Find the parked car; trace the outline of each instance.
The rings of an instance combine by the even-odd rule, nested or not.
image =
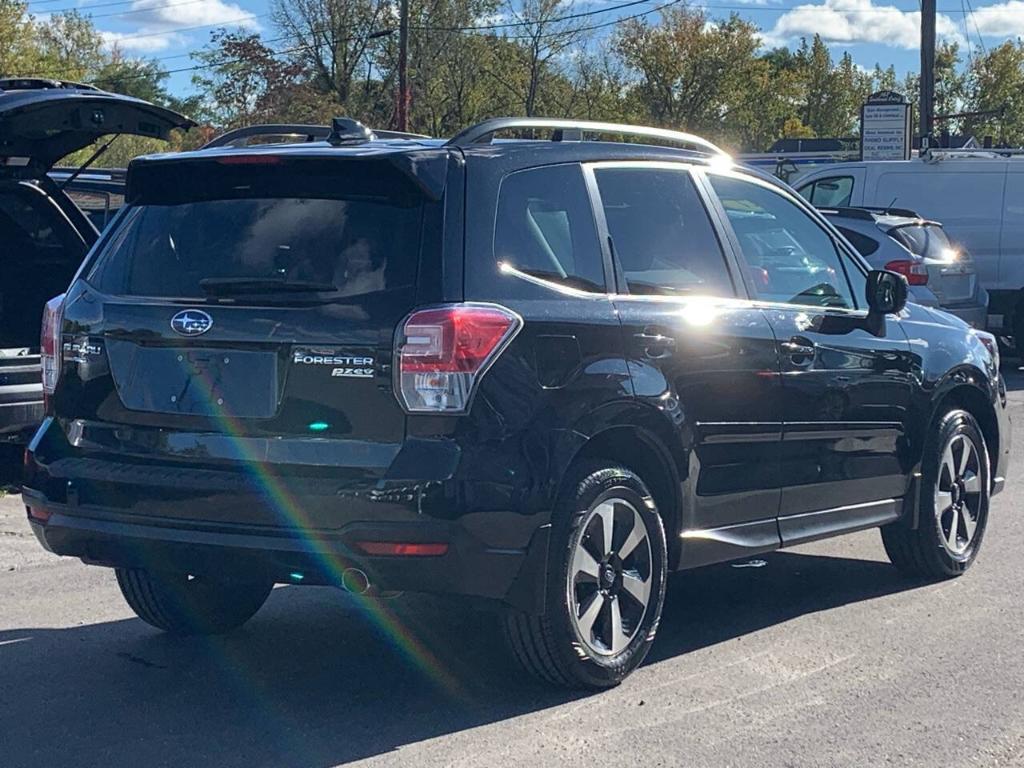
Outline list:
[[[125,169],[93,169],[79,174],[78,169],[57,167],[49,172],[48,176],[56,182],[71,200],[88,218],[98,232],[102,232],[117,212],[124,204]]]
[[[172,128],[187,128],[193,124],[182,115],[134,98],[107,93],[85,85],[33,78],[0,79],[0,243],[4,243],[0,295],[0,440],[25,443],[43,419],[43,395],[40,378],[39,323],[47,299],[66,289],[85,255],[98,237],[97,227],[85,215],[61,183],[47,174],[58,160],[105,135],[123,133],[166,138]]]
[[[958,576],[975,561],[986,526],[990,495],[1003,487],[1011,439],[995,338],[943,313],[908,303],[904,277],[870,268],[813,207],[776,180],[738,166],[704,138],[651,128],[530,118],[488,120],[445,140],[381,140],[355,121],[339,119],[325,141],[136,158],[128,169],[127,208],[104,234],[65,296],[48,302],[43,331],[48,416],[27,450],[23,497],[35,535],[48,550],[114,568],[126,602],[146,623],[173,633],[223,632],[242,624],[260,608],[275,583],[436,592],[483,599],[500,610],[510,645],[526,669],[555,684],[596,688],[617,684],[642,662],[659,627],[667,572],[726,561],[847,532],[880,527],[886,551],[898,569],[931,578]],[[552,139],[493,140],[523,130]],[[633,137],[635,144],[583,139],[608,135]]]
[[[908,161],[874,161],[841,163],[819,168],[790,179],[791,183],[805,199],[820,207],[870,206],[888,208],[894,206],[911,209],[929,219],[941,222],[948,237],[969,252],[975,264],[981,285],[989,294],[988,329],[1000,335],[1024,336],[1024,155],[1014,151],[938,149]]]
[[[834,208],[818,208],[825,216],[874,268],[891,270],[904,275],[910,285],[911,300],[927,306],[936,306],[958,317],[972,327],[984,329],[987,321],[988,293],[981,287],[970,252],[951,243],[940,223],[926,220],[910,209]]]

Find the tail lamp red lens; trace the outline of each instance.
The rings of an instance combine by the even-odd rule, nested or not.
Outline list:
[[[920,260],[907,260],[894,260],[889,262],[885,265],[885,269],[903,275],[907,280],[910,285],[916,285],[920,286],[928,284],[928,273],[926,265]]]
[[[422,557],[441,556],[447,553],[449,547],[447,543],[386,542],[382,541],[361,541],[356,544],[366,554],[374,556],[418,556]]]
[[[523,325],[521,318],[510,310],[496,305],[459,304],[417,311],[407,318],[400,329],[397,347],[397,394],[406,410],[415,413],[459,413],[467,409],[481,377]]]
[[[61,369],[61,329],[63,312],[64,294],[49,300],[44,307],[41,334],[41,360],[42,380],[44,399],[52,395],[56,389]]]

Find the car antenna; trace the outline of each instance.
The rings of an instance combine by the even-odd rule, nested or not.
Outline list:
[[[74,170],[70,176],[61,184],[60,189],[62,191],[83,172],[91,166],[98,158],[104,154],[114,141],[118,139],[121,134],[115,134],[104,144],[97,149],[84,163]]]

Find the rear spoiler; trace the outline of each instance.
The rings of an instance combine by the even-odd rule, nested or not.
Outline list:
[[[276,190],[287,194],[289,182],[301,177],[302,183],[296,185],[292,194],[335,196],[346,194],[346,183],[351,181],[351,194],[391,197],[397,192],[416,193],[436,201],[443,196],[448,175],[449,150],[439,147],[425,147],[419,150],[387,152],[353,150],[342,155],[334,148],[297,152],[268,146],[248,151],[199,150],[178,155],[143,156],[132,161],[128,167],[125,194],[126,203],[135,204],[147,201],[169,204],[221,197],[244,180],[244,184],[256,194],[272,195]],[[285,171],[301,166],[301,171],[293,176]],[[333,181],[318,186],[318,180],[329,178]],[[222,188],[218,181],[229,185]]]

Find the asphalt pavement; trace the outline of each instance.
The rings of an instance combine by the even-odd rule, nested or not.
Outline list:
[[[524,676],[509,662],[494,620],[451,601],[410,595],[376,604],[327,588],[278,588],[256,617],[237,633],[214,639],[170,639],[137,620],[123,603],[111,572],[45,554],[30,535],[17,494],[0,499],[0,767],[270,766],[320,768],[345,764],[433,766],[755,766],[1024,766],[1024,373],[1007,371],[1018,438],[1006,492],[995,498],[982,554],[962,579],[931,585],[902,578],[888,565],[876,530],[776,553],[738,567],[724,565],[676,575],[670,580],[663,622],[648,662],[618,689],[594,695],[552,691]]]

